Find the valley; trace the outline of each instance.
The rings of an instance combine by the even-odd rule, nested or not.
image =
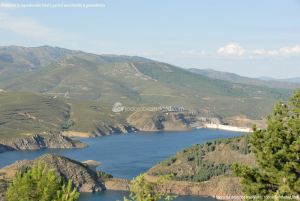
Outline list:
[[[220,200],[237,201],[300,201],[300,45],[299,2],[294,0],[208,1],[151,1],[77,0],[73,2],[66,0],[7,0],[0,3],[0,201],[216,201]]]
[[[240,180],[231,172],[231,165],[235,163],[247,164],[255,168],[256,162],[250,150],[247,136],[254,124],[259,128],[265,128],[267,115],[272,111],[273,105],[280,99],[285,101],[298,86],[296,83],[276,81],[265,81],[212,71],[207,72],[183,69],[172,65],[144,58],[115,55],[99,55],[55,47],[46,46],[31,48],[16,46],[0,47],[0,166],[5,168],[0,173],[0,191],[4,192],[13,176],[22,166],[42,160],[60,171],[65,171],[61,174],[74,180],[74,186],[82,192],[94,192],[107,190],[118,191],[125,191],[129,189],[129,180],[144,172],[148,181],[156,181],[161,175],[172,175],[172,179],[160,187],[155,191],[191,197],[179,197],[178,200],[191,200],[196,199],[209,200],[219,196],[242,195]],[[83,172],[66,172],[64,165]],[[96,198],[105,199],[102,193],[96,194]],[[110,198],[121,195],[116,192],[111,194]],[[34,160],[29,161],[13,162],[24,159]],[[97,169],[97,173],[95,164],[102,164]],[[77,175],[83,175],[89,178],[82,178]],[[98,175],[110,178],[98,178]],[[92,166],[82,161],[89,161]]]

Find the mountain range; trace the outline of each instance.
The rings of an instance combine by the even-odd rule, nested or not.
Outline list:
[[[120,102],[125,106],[137,108],[167,106],[184,108],[185,112],[194,114],[198,117],[217,117],[225,121],[236,118],[243,118],[255,120],[262,120],[271,110],[273,105],[279,98],[284,100],[299,85],[274,81],[259,81],[234,75],[209,71],[187,70],[169,64],[140,57],[134,57],[118,55],[99,55],[55,47],[45,46],[32,48],[16,46],[0,47],[0,109],[1,117],[0,130],[7,130],[3,133],[30,133],[36,130],[50,129],[49,125],[53,125],[51,129],[62,129],[66,126],[74,131],[100,133],[123,132],[134,127],[142,128],[157,124],[156,119],[162,122],[164,118],[183,122],[187,120],[177,115],[161,117],[157,112],[150,111],[128,111],[117,113],[110,111],[115,102]],[[21,125],[17,130],[13,125]]]

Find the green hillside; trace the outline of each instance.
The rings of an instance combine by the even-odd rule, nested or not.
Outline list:
[[[196,111],[203,115],[227,117],[242,115],[252,119],[262,119],[271,109],[271,105],[279,98],[284,98],[290,94],[290,90],[284,89],[279,89],[235,83],[207,78],[207,77],[195,74],[174,66],[138,57],[117,56],[111,55],[98,55],[45,46],[36,48],[12,47],[4,47],[0,48],[0,88],[7,90],[27,91],[44,94],[52,96],[62,96],[68,98],[79,100],[86,100],[95,101],[99,104],[111,104],[111,107],[117,101],[129,106],[158,106],[162,105],[175,106],[182,106],[191,111]]]
[[[126,120],[128,113],[117,114],[112,112],[110,104],[95,102],[97,101],[87,101],[67,99],[62,97],[57,97],[35,94],[30,92],[2,91],[0,94],[0,138],[26,136],[36,134],[47,134],[51,132],[74,130],[80,132],[89,132],[95,135],[104,135],[117,132],[129,132],[132,128],[127,124]]]
[[[60,130],[63,123],[69,119],[70,111],[70,106],[61,100],[50,97],[24,92],[0,92],[0,137],[13,137],[21,135],[28,135],[45,132]]]
[[[197,144],[183,150],[179,152],[175,155],[171,157],[166,160],[161,162],[149,170],[148,173],[149,175],[158,176],[169,174],[173,175],[173,180],[178,181],[185,181],[200,182],[207,181],[215,177],[224,175],[233,177],[231,169],[231,165],[235,163],[240,163],[247,164],[251,166],[255,166],[256,162],[254,156],[250,151],[248,140],[248,136],[229,139],[216,140],[209,142],[205,144]]]

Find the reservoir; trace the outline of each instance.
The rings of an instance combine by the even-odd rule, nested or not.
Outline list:
[[[129,134],[117,134],[109,136],[95,138],[79,139],[89,145],[88,147],[83,149],[47,149],[35,151],[23,152],[15,151],[11,152],[7,152],[0,154],[0,168],[10,164],[18,160],[29,159],[33,159],[47,153],[53,153],[71,158],[79,161],[92,160],[100,161],[101,165],[97,168],[111,174],[115,177],[131,179],[136,176],[145,172],[159,162],[173,155],[177,152],[194,144],[201,144],[216,139],[234,137],[242,135],[241,133],[236,132],[208,129],[197,129],[197,130],[174,132],[141,132]],[[114,201],[118,200],[122,201],[123,196],[127,192],[109,191],[92,194],[82,194],[80,200],[83,201]],[[176,198],[176,201],[210,201],[215,199],[210,198],[187,196]]]

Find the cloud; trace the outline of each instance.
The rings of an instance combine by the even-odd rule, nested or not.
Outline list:
[[[8,14],[2,13],[0,13],[0,30],[2,30],[15,33],[22,36],[37,40],[42,40],[48,42],[58,42],[63,40],[64,38],[63,34],[57,32],[43,25],[42,25],[30,18],[22,17],[23,18],[19,17],[12,16]]]
[[[294,45],[296,46],[288,47],[283,47],[278,49],[272,50],[263,50],[265,49],[255,50],[251,53],[256,56],[270,57],[275,56],[280,56],[284,57],[289,56],[300,56],[300,45]]]
[[[283,55],[300,55],[300,45],[295,45],[297,46],[289,47],[280,48],[278,52]]]
[[[258,49],[250,50],[252,49],[247,49],[243,47],[237,43],[231,43],[219,48],[217,51],[218,54],[224,56],[236,57],[241,58],[254,58],[259,57],[257,58],[266,57],[281,57],[296,56],[300,56],[300,45],[297,45],[289,47],[283,47],[276,49],[271,50],[263,49]]]
[[[246,51],[246,50],[237,43],[230,43],[225,46],[219,48],[217,52],[222,55],[229,56],[238,56],[240,57],[245,55]]]

